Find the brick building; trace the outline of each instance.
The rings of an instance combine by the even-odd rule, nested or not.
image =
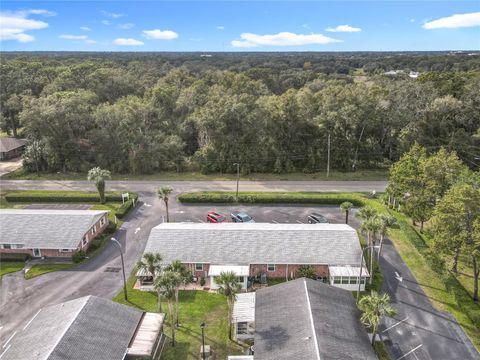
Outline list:
[[[22,209],[1,209],[0,214],[0,254],[27,254],[31,257],[58,257],[65,258],[72,257],[77,250],[87,250],[90,244],[108,226],[108,211],[90,210],[44,210]]]
[[[302,266],[309,265],[315,270],[317,278],[333,284],[330,274],[330,267],[349,269],[349,277],[340,284],[345,289],[357,290],[360,272],[361,250],[358,235],[354,229],[345,224],[300,224],[232,223],[213,224],[207,223],[164,223],[152,229],[144,252],[155,252],[160,253],[166,265],[174,260],[179,260],[189,268],[196,280],[205,279],[206,287],[216,289],[215,277],[222,271],[233,271],[238,275],[244,289],[248,287],[248,278],[283,278],[287,280],[299,277],[298,269]],[[149,275],[139,271],[137,275],[142,283],[148,283]],[[364,288],[365,280],[368,276],[368,272],[365,268],[362,272],[361,287]]]

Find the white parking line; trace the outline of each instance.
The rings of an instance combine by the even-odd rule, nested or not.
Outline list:
[[[200,219],[196,217],[193,217],[193,219],[194,219],[201,223],[203,223],[205,222]]]
[[[382,333],[383,333],[391,329],[404,322],[407,320],[408,320],[408,315],[406,318],[398,322],[382,331]]]
[[[8,339],[4,345],[3,346],[4,349],[15,335],[16,335],[17,331],[15,331]]]
[[[421,347],[424,344],[421,344],[419,345],[408,352],[397,359],[398,360],[402,359],[409,355]]]
[[[6,349],[5,347],[5,349],[0,355],[0,360],[6,352],[10,347],[10,345],[8,345]]]
[[[297,223],[301,224],[305,224],[304,223],[298,220],[297,219]]]
[[[278,224],[280,223],[274,220],[272,220],[273,223]]]

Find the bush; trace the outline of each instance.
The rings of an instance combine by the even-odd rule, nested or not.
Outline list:
[[[133,199],[130,199],[124,203],[115,210],[115,216],[120,219],[121,219],[127,215],[132,208],[133,206]]]
[[[1,253],[0,256],[0,262],[24,262],[29,259],[30,255],[28,254],[7,253]]]
[[[58,203],[79,202],[85,203],[100,202],[98,192],[67,191],[49,191],[36,190],[32,191],[11,191],[6,193],[5,198],[8,202],[60,202]],[[122,202],[121,192],[106,192],[105,196],[107,202]],[[133,198],[137,199],[138,195],[135,193],[130,193],[130,202]]]
[[[364,202],[358,194],[352,194],[352,197],[345,196],[345,194],[326,193],[318,192],[239,192],[239,203],[259,203],[266,204],[270,203],[285,204],[291,203],[302,204],[340,205],[340,204],[347,201],[351,202],[354,206],[359,207],[363,206]],[[235,192],[191,192],[181,194],[178,198],[179,201],[185,203],[235,203]]]
[[[299,267],[298,271],[299,277],[303,277],[312,279],[316,280],[317,279],[317,275],[314,269],[311,265],[303,265]]]
[[[108,233],[112,234],[116,231],[117,227],[117,226],[118,225],[113,222],[109,222],[109,223],[106,228],[104,233]]]
[[[72,259],[74,263],[78,263],[82,261],[86,258],[86,254],[85,251],[81,250],[78,250],[72,257]]]
[[[200,280],[200,286],[204,286],[206,282],[205,278],[203,277],[201,277]]]

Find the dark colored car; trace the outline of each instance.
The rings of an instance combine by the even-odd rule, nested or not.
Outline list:
[[[233,222],[244,223],[254,223],[255,221],[247,214],[243,212],[238,212],[240,213],[231,213],[231,218]]]
[[[329,222],[323,215],[316,213],[311,213],[308,217],[307,221],[309,222],[307,223],[314,224],[323,223],[328,224]]]
[[[214,223],[219,223],[226,222],[226,218],[224,216],[219,214],[215,212],[209,212],[207,215],[207,222]]]

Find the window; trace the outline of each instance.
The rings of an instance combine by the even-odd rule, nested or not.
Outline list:
[[[348,283],[353,284],[357,284],[358,282],[358,277],[350,277],[350,282]]]
[[[341,278],[339,277],[334,277],[334,284],[340,284],[341,282]]]
[[[342,284],[348,284],[349,282],[349,277],[342,277],[341,285]]]
[[[94,235],[96,232],[96,228],[94,225],[91,230],[92,235]]]
[[[87,243],[87,238],[85,235],[82,240],[82,246],[85,246]]]
[[[242,335],[247,335],[248,333],[248,323],[246,322],[238,322],[237,325],[237,334]]]
[[[267,271],[271,272],[275,271],[275,264],[267,264]]]
[[[70,249],[61,249],[58,251],[64,253],[68,252],[72,252],[72,250]]]
[[[11,249],[12,248],[11,244],[4,244],[3,247],[5,249]]]
[[[105,223],[105,217],[102,217],[100,221],[100,224],[102,227]]]
[[[196,263],[195,266],[195,271],[203,271],[203,264],[201,263]]]
[[[244,282],[244,278],[245,277],[241,276],[239,277],[238,278],[238,282],[243,283]]]

